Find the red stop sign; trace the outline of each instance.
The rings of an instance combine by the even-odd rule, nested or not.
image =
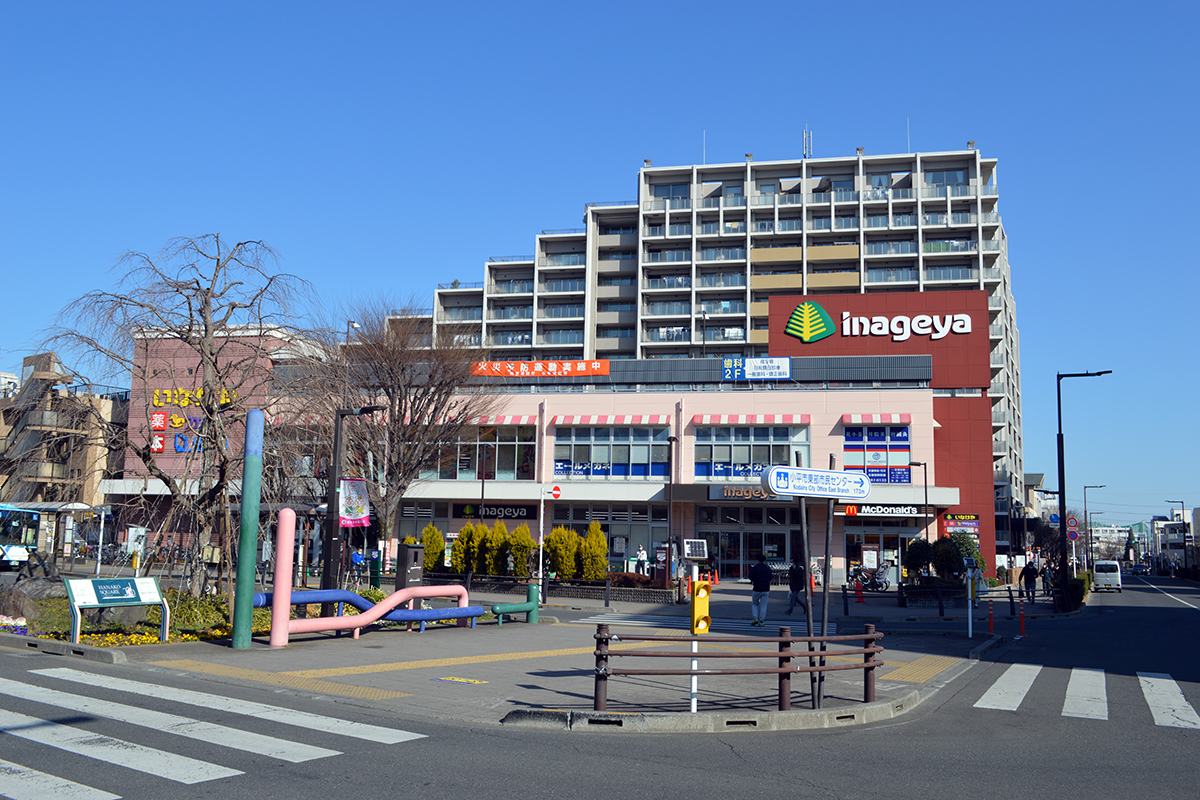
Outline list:
[[[559,499],[561,495],[561,490],[559,486],[554,486],[552,490],[551,494],[554,499]]]

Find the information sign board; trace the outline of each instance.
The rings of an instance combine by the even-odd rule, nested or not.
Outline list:
[[[170,625],[170,609],[161,594],[157,578],[147,577],[134,578],[68,579],[64,581],[67,590],[72,620],[71,642],[78,644],[81,631],[81,609],[126,606],[157,605],[161,607],[162,617],[160,628],[160,641],[168,642]]]
[[[804,496],[826,498],[864,499],[870,494],[871,480],[864,473],[775,466],[763,475],[762,484],[765,490],[781,495]]]

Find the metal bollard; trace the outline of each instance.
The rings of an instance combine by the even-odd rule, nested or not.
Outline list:
[[[843,582],[842,589],[842,595],[844,611],[843,616],[849,616],[849,597],[847,585]]]
[[[779,658],[778,665],[781,670],[778,679],[778,708],[781,712],[790,710],[791,681],[791,627],[779,627],[779,634],[780,640],[778,647],[781,654]]]
[[[596,660],[594,690],[594,711],[606,711],[607,701],[608,654],[609,648],[609,626],[605,624],[598,624],[595,638],[597,642],[595,653]]]
[[[866,667],[864,670],[864,702],[870,703],[875,701],[875,680],[874,667]],[[864,625],[864,633],[870,635],[875,634],[875,626],[871,624]],[[868,638],[864,640],[864,649],[872,647],[876,641],[872,638]],[[864,653],[864,663],[870,663],[874,658],[874,653]]]
[[[1025,634],[1024,600],[1022,600],[1019,604],[1019,612],[1020,634],[1023,638]]]
[[[1010,607],[1010,615],[1015,616],[1016,614],[1016,603],[1013,594],[1012,586],[1008,586],[1008,596]]]
[[[994,600],[990,599],[988,601],[988,626],[989,634],[994,634]]]

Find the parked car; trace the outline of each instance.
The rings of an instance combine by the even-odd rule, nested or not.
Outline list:
[[[1140,563],[1133,565],[1132,574],[1136,576],[1139,575],[1150,575],[1151,571],[1149,565]]]

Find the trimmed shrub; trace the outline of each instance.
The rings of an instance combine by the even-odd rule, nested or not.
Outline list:
[[[477,547],[475,526],[469,522],[460,529],[458,536],[452,544],[451,561],[451,571],[455,573],[464,574],[469,570],[474,571]]]
[[[445,544],[445,540],[439,529],[432,524],[428,524],[422,531],[421,544],[425,547],[423,567],[426,574],[443,570]]]
[[[580,546],[580,537],[573,530],[560,526],[553,529],[545,541],[545,553],[549,563],[548,569],[556,574],[561,579],[567,579],[575,577],[578,551]]]
[[[509,537],[509,547],[514,563],[513,573],[518,576],[528,577],[530,573],[529,565],[530,555],[536,548],[536,544],[531,535],[528,524],[522,524],[512,531]]]
[[[505,523],[501,520],[497,520],[491,529],[483,533],[480,549],[480,571],[485,574],[496,575],[503,575],[508,573],[507,563],[509,552],[509,535]]]
[[[951,538],[945,537],[939,539],[933,546],[933,565],[939,577],[948,578],[964,569],[962,557],[957,545]]]
[[[608,547],[607,540],[599,522],[593,521],[589,525],[587,534],[580,549],[581,557],[581,575],[584,580],[604,580],[607,573],[607,559]]]

